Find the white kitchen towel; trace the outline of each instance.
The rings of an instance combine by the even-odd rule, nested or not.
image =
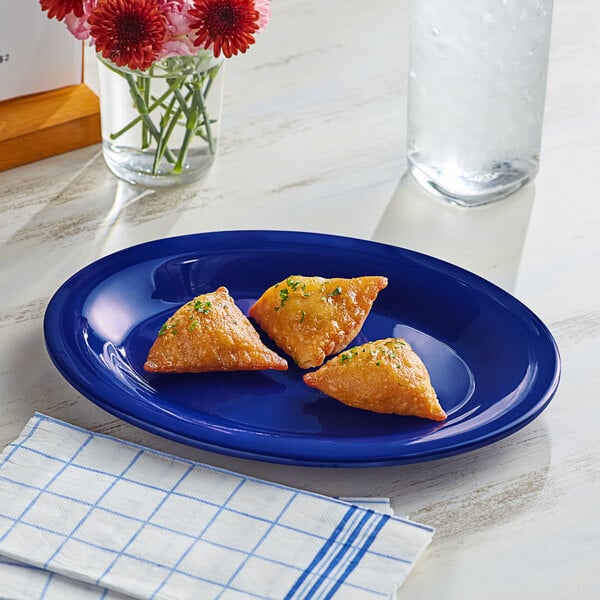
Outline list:
[[[0,556],[0,600],[30,600],[34,599],[55,600],[131,600],[131,597],[112,592],[98,586],[84,583],[57,575],[48,571],[7,559]]]
[[[61,576],[46,570],[35,567],[6,558],[0,555],[0,600],[29,600],[33,599],[56,600],[129,600],[132,596],[126,596],[95,585],[87,584]],[[343,500],[387,514],[394,514],[388,498],[362,497],[355,498],[343,498]]]
[[[61,576],[46,570],[8,559],[0,555],[0,600],[29,600],[33,599],[56,600],[129,600],[132,596],[126,596],[95,585],[87,584]],[[341,498],[347,502],[372,509],[385,514],[394,514],[388,498],[364,497],[348,498]]]
[[[29,422],[20,436],[0,453],[0,575],[34,567],[37,574],[31,592],[6,593],[6,598],[69,598],[67,587],[89,588],[99,598],[114,600],[126,597],[145,599],[239,599],[332,598],[355,599],[386,598],[395,592],[433,536],[433,528],[346,502],[192,462],[63,423],[38,413]]]

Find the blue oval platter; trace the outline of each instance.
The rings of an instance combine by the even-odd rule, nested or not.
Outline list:
[[[56,292],[45,311],[44,332],[49,356],[66,380],[96,405],[128,422],[162,436],[206,450],[245,458],[288,464],[330,467],[362,467],[404,464],[436,459],[476,449],[512,434],[534,419],[549,403],[559,385],[560,361],[556,343],[541,320],[513,296],[477,275],[424,254],[370,241],[322,234],[281,231],[225,231],[166,238],[134,246],[99,259],[72,276]],[[448,418],[442,422],[392,415],[382,415],[348,407],[303,384],[301,371],[291,360],[288,372],[274,371],[170,375],[145,373],[142,365],[161,325],[177,308],[194,297],[225,285],[244,313],[267,287],[289,276],[298,274],[328,277],[386,276],[390,284],[380,293],[362,329],[352,345],[390,336],[406,338],[423,360]],[[280,353],[268,338],[263,341]]]

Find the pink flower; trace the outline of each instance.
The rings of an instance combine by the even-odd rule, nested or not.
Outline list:
[[[174,56],[194,55],[198,53],[198,48],[194,46],[190,39],[184,36],[180,38],[173,38],[163,43],[163,46],[159,52],[157,58],[158,60]]]
[[[269,22],[271,14],[271,0],[254,0],[255,8],[259,14],[258,24],[259,28],[258,31],[260,31],[266,27]]]
[[[188,12],[191,2],[184,0],[157,0],[157,4],[159,9],[166,18],[167,28],[163,44],[158,56],[158,59],[179,55],[192,55],[197,53],[197,49],[191,41],[191,36],[190,19]]]
[[[160,11],[164,14],[167,21],[167,30],[171,36],[176,37],[188,34],[191,30],[189,26],[189,18],[188,13],[189,3],[184,0],[157,0],[157,4]]]
[[[166,13],[165,15],[167,19],[167,29],[171,36],[176,37],[186,35],[190,33],[191,29],[189,25],[189,18],[187,14],[187,7],[180,12],[176,12]]]
[[[77,16],[75,12],[71,12],[65,16],[64,21],[67,28],[76,39],[81,40],[85,40],[89,38],[89,29],[88,18],[97,1],[98,0],[83,0],[82,8],[83,12],[82,16]]]

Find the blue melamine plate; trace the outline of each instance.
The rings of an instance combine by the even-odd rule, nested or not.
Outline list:
[[[48,352],[59,371],[79,392],[107,411],[131,423],[165,437],[207,450],[252,459],[301,465],[355,467],[390,465],[425,461],[468,451],[501,439],[526,425],[546,407],[558,387],[560,363],[557,347],[547,328],[528,308],[506,292],[474,274],[423,254],[374,242],[330,235],[279,231],[228,231],[167,238],[131,247],[94,262],[67,280],[50,301],[43,324]],[[352,345],[390,336],[405,337],[424,361],[448,418],[440,423],[417,418],[375,414],[346,406],[303,384],[302,371],[291,362],[288,371],[187,374],[148,374],[142,369],[147,353],[162,323],[181,305],[197,295],[225,285],[244,313],[269,285],[295,274],[339,277],[385,275],[390,285],[380,293],[362,329]]]

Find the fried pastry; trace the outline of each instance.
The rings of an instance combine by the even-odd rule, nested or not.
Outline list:
[[[348,279],[340,278],[327,279],[316,276],[292,276],[268,288],[250,309],[249,314],[279,347],[287,353],[303,369],[322,365],[326,357],[344,349],[358,334],[380,290],[387,286],[387,278],[380,276],[366,276]]]
[[[148,372],[172,373],[274,369],[279,370],[287,370],[287,361],[265,346],[253,326],[237,306],[225,287],[219,287],[215,292],[199,295],[176,311],[161,328],[149,352],[144,368]]]
[[[303,378],[306,384],[317,389],[347,405],[379,413],[391,413],[401,415],[410,415],[440,421],[447,417],[438,400],[436,393],[431,384],[427,369],[419,357],[403,338],[387,338],[351,348],[331,359],[317,371],[305,374]]]

